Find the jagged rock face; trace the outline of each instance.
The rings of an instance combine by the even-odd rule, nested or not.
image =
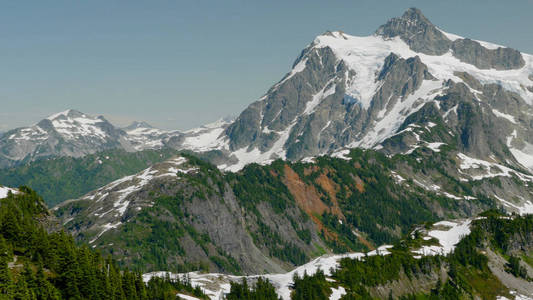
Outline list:
[[[420,88],[424,81],[432,81],[431,85],[438,89],[440,85],[430,73],[426,65],[416,56],[405,59],[389,52],[378,53],[382,58],[377,61],[375,57],[368,58],[376,62],[373,70],[362,69],[358,65],[360,61],[344,61],[326,42],[322,43],[321,38],[333,40],[348,39],[341,33],[328,33],[320,38],[306,50],[296,62],[292,72],[276,85],[259,101],[249,106],[226,131],[230,141],[230,151],[240,152],[244,149],[249,152],[256,151],[262,155],[272,155],[268,158],[282,158],[295,159],[325,153],[356,143],[361,143],[365,136],[376,130],[374,123],[385,116],[392,110],[396,109],[398,114],[400,105],[407,110],[412,109],[416,98],[403,101]],[[367,144],[372,143],[369,136]],[[362,87],[358,84],[370,85]]]
[[[509,48],[498,47],[494,49],[489,49],[483,46],[478,42],[473,40],[454,37],[453,41],[449,39],[447,35],[430,22],[426,17],[422,15],[421,11],[415,8],[410,8],[399,18],[394,18],[378,29],[375,34],[388,38],[400,37],[413,51],[430,55],[442,55],[451,50],[453,55],[461,61],[475,66],[480,69],[488,69],[505,70],[518,69],[524,66],[525,62],[520,52],[516,50]]]
[[[518,69],[524,66],[525,62],[520,52],[510,48],[506,48],[488,49],[484,47],[478,42],[468,39],[457,39],[452,43],[451,48],[455,57],[464,62],[474,65],[480,69],[488,69],[505,70]]]
[[[226,131],[230,139],[230,148],[236,150],[244,147],[249,148],[257,146],[262,152],[272,147],[274,142],[284,134],[289,133],[297,118],[302,114],[307,115],[311,113],[314,107],[307,104],[313,96],[319,94],[316,99],[316,104],[335,93],[337,85],[342,79],[334,78],[337,73],[344,71],[343,65],[337,65],[337,61],[330,48],[304,50],[301,57],[294,64],[295,71],[289,74],[271,89],[262,101],[255,102],[246,109]],[[301,72],[297,72],[300,68],[304,68]]]
[[[426,18],[421,11],[415,8],[410,8],[399,18],[394,18],[379,28],[376,32],[376,34],[381,35],[387,38],[393,38],[398,36],[405,42],[406,42],[413,51],[431,55],[441,55],[445,53],[450,49],[451,41]]]

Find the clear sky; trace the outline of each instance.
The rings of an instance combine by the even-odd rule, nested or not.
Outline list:
[[[433,0],[413,1],[403,0],[343,1],[339,0],[265,1],[243,0],[206,1],[200,0],[94,0],[88,1],[54,0],[17,1],[0,0],[0,131],[33,123],[52,113],[72,108],[94,115],[103,115],[120,126],[133,120],[146,121],[161,128],[185,130],[230,115],[236,115],[250,103],[257,99],[286,73],[301,50],[318,35],[328,30],[342,30],[351,35],[369,35],[390,18],[401,15],[407,7],[418,7],[435,24],[446,31],[468,37],[506,45],[527,53],[533,53],[533,0],[494,1],[490,0]]]

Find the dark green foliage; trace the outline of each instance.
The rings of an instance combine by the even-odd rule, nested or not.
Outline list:
[[[258,203],[265,202],[269,203],[276,213],[283,213],[287,207],[287,203],[294,203],[294,199],[287,188],[281,180],[282,170],[276,170],[276,165],[266,166],[261,166],[257,164],[250,164],[243,169],[240,173],[228,173],[227,176],[232,185],[233,191],[244,207],[248,208],[257,213],[255,207]]]
[[[287,261],[292,263],[295,265],[300,265],[307,262],[308,258],[306,254],[298,247],[291,242],[284,241],[278,233],[277,231],[273,230],[267,225],[262,222],[263,221],[258,220],[258,224],[259,228],[257,231],[251,233],[252,237],[257,245],[261,245],[269,250],[270,255],[278,258],[283,261]]]
[[[396,184],[390,174],[395,162],[379,152],[354,149],[349,153],[350,161],[325,156],[317,158],[317,164],[321,169],[306,176],[300,171],[299,175],[317,186],[313,178],[325,170],[330,170],[327,175],[331,180],[341,187],[336,195],[341,209],[347,221],[342,225],[336,220],[324,220],[329,227],[340,234],[343,239],[343,244],[348,245],[348,249],[357,250],[362,248],[353,235],[352,229],[356,228],[360,231],[365,232],[376,245],[391,243],[401,237],[393,231],[397,228],[402,229],[402,235],[414,224],[430,221],[436,221],[437,217],[432,211],[430,205],[436,199],[435,195],[429,196],[424,190],[411,190]],[[355,178],[359,178],[362,182],[363,192],[357,189]],[[302,170],[302,166],[295,165],[295,170]],[[383,227],[392,229],[383,231]],[[345,251],[346,247],[338,250]]]
[[[309,276],[306,272],[301,278],[295,273],[293,280],[293,291],[290,299],[297,300],[319,300],[328,299],[331,292],[330,284],[326,280],[323,270],[318,270],[313,276]]]
[[[147,286],[146,291],[149,296],[149,299],[165,300],[168,299],[177,299],[176,295],[177,291],[183,294],[191,295],[195,297],[203,299],[207,299],[206,295],[202,291],[199,287],[192,287],[188,278],[186,277],[181,279],[179,278],[171,278],[167,276],[163,278],[154,277],[148,282]]]
[[[231,285],[230,293],[226,295],[226,300],[277,300],[278,298],[273,285],[269,281],[259,277],[255,285],[252,287],[249,286],[247,280],[245,279],[240,283],[232,282]]]
[[[47,205],[51,207],[68,199],[75,199],[112,181],[140,171],[155,163],[163,161],[178,153],[170,149],[162,149],[160,150],[148,150],[137,152],[127,152],[123,150],[111,150],[85,156],[81,158],[64,157],[34,161],[29,164],[8,169],[0,169],[0,182],[6,186],[18,186],[25,185],[30,187],[41,195],[45,200]]]
[[[515,256],[510,256],[508,266],[507,264],[508,269],[507,271],[512,274],[516,277],[520,277],[526,279],[528,279],[527,270],[524,266],[520,265],[520,258],[519,258]]]
[[[381,287],[398,280],[421,278],[431,278],[447,269],[447,280],[438,279],[431,290],[426,293],[409,294],[401,295],[398,299],[412,300],[463,299],[469,299],[475,296],[482,299],[488,299],[507,293],[506,289],[491,272],[487,265],[488,260],[481,250],[487,247],[500,251],[508,249],[519,240],[520,247],[532,248],[530,228],[533,216],[517,217],[510,219],[504,218],[491,212],[486,212],[488,218],[474,221],[471,228],[471,233],[459,242],[454,252],[447,256],[432,256],[415,259],[411,250],[415,247],[420,245],[419,237],[412,238],[398,243],[390,250],[392,254],[384,256],[370,256],[364,257],[360,260],[347,258],[340,261],[340,267],[332,273],[332,277],[335,281],[330,283],[321,271],[311,276],[305,274],[302,278],[295,276],[291,299],[329,299],[331,289],[340,285],[346,289],[346,294],[340,299],[375,299],[369,292],[372,287]],[[520,265],[520,259],[515,256],[510,256],[508,268],[513,275],[519,277],[528,276]],[[395,299],[391,289],[388,299]]]
[[[147,288],[143,281],[141,274],[119,269],[113,260],[104,258],[98,253],[85,246],[77,246],[72,237],[64,232],[48,234],[38,222],[48,217],[48,212],[41,198],[32,190],[22,186],[18,194],[9,194],[7,198],[0,199],[0,299],[144,299],[174,299],[178,291],[189,292],[199,297],[206,298],[199,290],[193,289],[190,283],[167,279],[152,279]],[[8,267],[9,262],[13,262],[13,268]]]
[[[428,274],[439,268],[441,264],[441,259],[437,256],[422,257],[421,259],[415,259],[411,253],[407,250],[402,250],[398,251],[393,251],[392,255],[380,256],[381,255],[366,257],[362,260],[352,259],[343,259],[340,264],[341,268],[335,273],[334,278],[343,283],[348,287],[367,286],[375,286],[383,284],[390,281],[397,280],[402,273],[408,277],[417,276],[424,274]]]

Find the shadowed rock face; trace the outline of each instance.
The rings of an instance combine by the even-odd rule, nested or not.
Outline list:
[[[251,104],[226,131],[230,139],[233,151],[245,147],[252,149],[256,147],[262,151],[270,149],[274,143],[283,136],[287,139],[282,143],[286,150],[286,158],[292,160],[327,152],[354,142],[374,127],[371,126],[378,118],[381,111],[392,109],[401,99],[419,89],[423,81],[435,79],[418,57],[403,59],[392,53],[385,60],[384,66],[375,79],[381,85],[372,99],[372,105],[367,109],[362,108],[356,99],[350,99],[346,95],[346,84],[353,76],[357,76],[354,71],[347,68],[343,61],[338,61],[328,47],[310,50],[296,62],[306,60],[306,68],[293,76],[283,80],[269,91],[263,100]],[[308,109],[317,99],[319,99],[313,109]]]
[[[226,131],[231,140],[230,144],[232,151],[245,147],[264,149],[268,149],[279,136],[278,132],[285,131],[306,108],[306,104],[333,79],[345,68],[337,63],[337,59],[329,47],[321,49],[305,49],[300,58],[296,60],[295,65],[300,63],[305,65],[305,69],[291,76],[290,74],[269,90],[263,101],[257,101],[244,110],[236,120]]]
[[[459,39],[454,41],[451,48],[455,57],[462,61],[473,65],[481,69],[492,69],[503,70],[518,69],[524,66],[525,62],[520,52],[516,50],[509,48],[488,49],[484,47],[478,42],[468,39]]]
[[[399,36],[402,40],[408,44],[413,51],[419,52],[430,55],[441,55],[445,53],[450,49],[451,41],[426,18],[419,9],[414,8],[410,8],[399,18],[394,18],[379,28],[375,33],[387,38],[391,38]]]
[[[383,82],[381,87],[373,98],[370,114],[374,116],[384,109],[391,109],[398,99],[410,94],[420,88],[423,80],[431,80],[435,78],[429,72],[426,65],[423,64],[418,56],[407,59],[403,59],[392,53],[385,60],[385,64],[377,79]]]
[[[525,62],[520,52],[516,50],[509,48],[488,49],[484,47],[478,42],[468,39],[458,39],[452,42],[446,35],[428,20],[419,9],[414,8],[410,8],[399,18],[394,18],[378,29],[375,33],[386,38],[400,37],[413,51],[431,55],[442,55],[451,50],[454,56],[463,62],[471,64],[481,69],[491,69],[504,70],[517,69],[524,66]]]

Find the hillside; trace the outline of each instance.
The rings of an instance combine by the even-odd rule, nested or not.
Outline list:
[[[77,246],[72,237],[63,231],[56,233],[47,233],[44,226],[49,222],[54,223],[41,197],[29,188],[23,187],[17,190],[12,188],[5,195],[0,193],[0,299],[7,299],[174,299],[178,292],[204,298],[203,292],[191,286],[189,282],[165,278],[148,281],[148,285],[144,284],[141,274],[118,268],[115,262],[110,258],[102,255],[86,246]],[[2,193],[6,188],[0,187]]]
[[[237,173],[223,173],[214,166],[189,155],[184,155],[156,165],[134,175],[123,178],[90,193],[79,199],[60,204],[54,211],[65,227],[80,241],[86,242],[106,253],[112,253],[121,263],[146,271],[166,270],[181,271],[200,270],[230,273],[244,273],[281,272],[324,253],[370,250],[379,245],[396,241],[409,231],[414,224],[454,217],[468,217],[489,208],[504,206],[500,202],[483,194],[483,184],[497,179],[480,180],[481,185],[447,179],[442,189],[424,187],[423,183],[398,174],[408,174],[406,164],[418,162],[414,159],[401,155],[390,158],[376,151],[354,150],[343,158],[321,157],[314,163],[292,163],[279,160],[268,166],[250,165]],[[428,171],[432,168],[432,160],[426,160]]]
[[[202,286],[207,295],[212,299],[217,299],[222,294],[228,299],[275,299],[279,296],[283,299],[470,299],[528,299],[533,292],[533,266],[531,261],[533,217],[503,217],[499,213],[491,211],[476,219],[458,220],[453,222],[447,221],[418,227],[403,239],[392,245],[384,245],[377,250],[365,253],[348,253],[343,255],[323,256],[284,274],[273,274],[244,276],[227,276],[216,274],[186,273],[193,285]],[[144,274],[145,281],[155,276],[167,276],[164,272]],[[438,253],[427,251],[425,255],[420,255],[421,249],[440,249]],[[185,274],[170,274],[171,277],[182,278]]]

